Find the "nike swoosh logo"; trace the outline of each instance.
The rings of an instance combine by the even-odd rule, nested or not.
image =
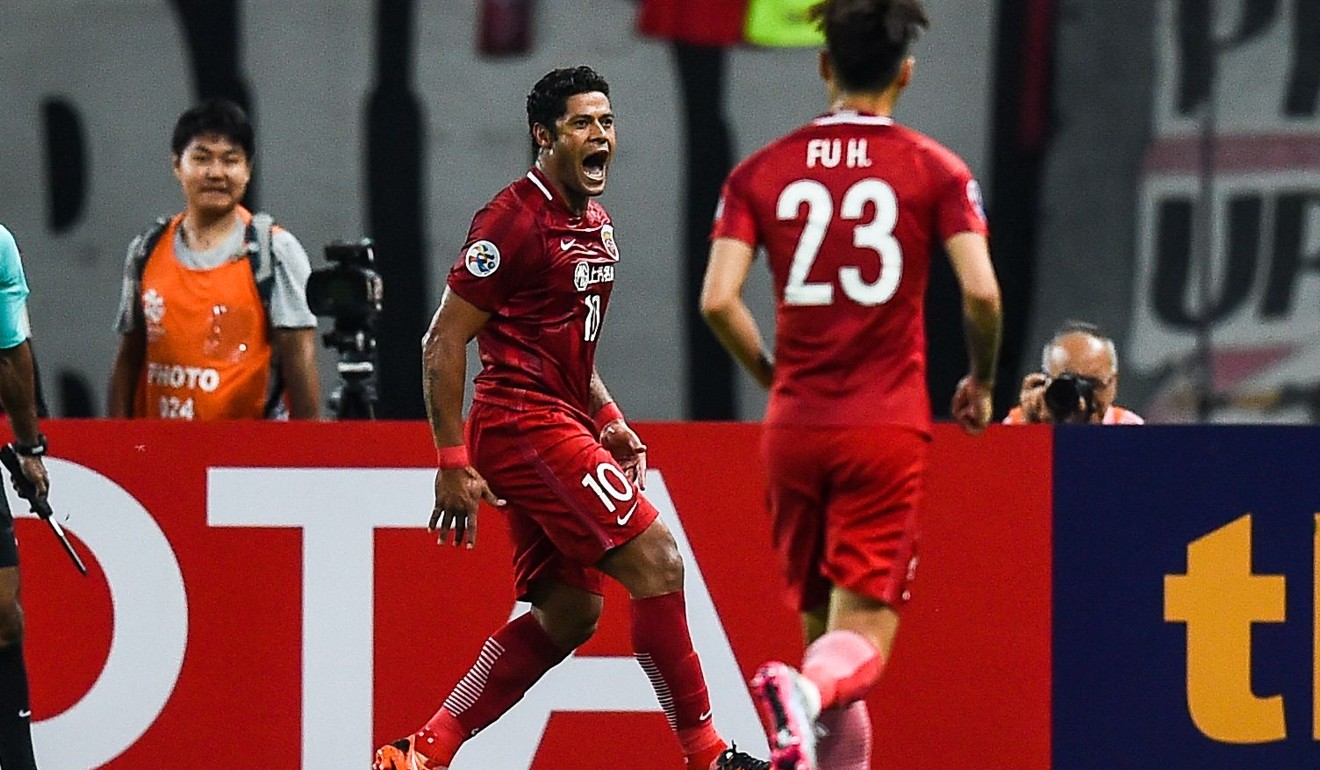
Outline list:
[[[18,718],[29,718],[31,715],[31,711],[26,709],[18,711]]]
[[[624,526],[629,522],[636,510],[640,501],[633,503],[633,505],[625,515],[616,517],[616,523],[620,526]]]
[[[571,249],[577,245],[576,239],[561,239],[560,244],[562,250],[567,251]]]
[[[698,721],[703,722],[711,718],[713,711],[709,710],[699,716]]]

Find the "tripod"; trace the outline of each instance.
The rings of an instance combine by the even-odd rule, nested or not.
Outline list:
[[[376,341],[369,328],[349,330],[342,328],[337,318],[334,329],[324,335],[325,345],[339,351],[340,359],[336,367],[340,378],[340,383],[331,394],[328,405],[336,420],[374,420],[378,397],[375,382],[376,354]]]

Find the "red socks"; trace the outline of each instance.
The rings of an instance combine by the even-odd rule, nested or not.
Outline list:
[[[462,743],[492,723],[518,702],[543,675],[566,657],[568,653],[559,649],[529,612],[511,621],[487,639],[476,662],[456,686],[439,711],[415,736],[415,747],[433,764],[448,766]]]
[[[827,728],[828,732],[817,744],[817,762],[819,770],[869,770],[872,741],[870,716],[865,701],[857,700],[846,706],[822,712],[817,722]]]
[[[703,749],[699,750],[695,753],[687,754],[686,759],[685,770],[710,770],[715,761],[728,747],[721,738],[716,743]]]
[[[698,657],[693,648],[687,623],[684,593],[680,591],[664,595],[632,600],[632,640],[636,657],[650,680],[671,727],[676,734],[691,767],[705,770],[725,746],[713,727],[709,697]],[[711,757],[700,765],[707,753]]]
[[[826,633],[807,647],[801,673],[821,691],[821,711],[863,699],[879,680],[884,667],[884,659],[879,651],[866,637],[851,631],[837,630]]]
[[[503,715],[550,669],[569,654],[558,649],[531,614],[515,619],[488,638],[475,664],[457,685],[437,714],[415,735],[415,749],[434,765],[449,766],[462,743]],[[709,696],[700,663],[691,643],[683,592],[632,600],[632,638],[635,654],[656,691],[661,706],[682,747],[690,770],[706,770],[726,747],[713,727]]]

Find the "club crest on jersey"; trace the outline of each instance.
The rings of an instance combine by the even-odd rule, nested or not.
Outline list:
[[[487,240],[481,240],[472,244],[468,249],[465,256],[465,266],[470,273],[479,278],[488,277],[498,269],[500,262],[500,253],[496,245]]]
[[[614,281],[614,266],[610,264],[593,264],[583,261],[578,261],[574,269],[574,285],[578,291],[583,291],[594,284],[610,282]]]
[[[604,225],[601,230],[601,235],[602,243],[607,253],[616,261],[619,259],[619,251],[614,236],[614,231],[611,225]]]

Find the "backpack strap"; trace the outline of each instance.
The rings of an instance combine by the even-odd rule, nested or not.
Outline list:
[[[272,247],[273,216],[265,212],[255,212],[248,224],[245,235],[248,258],[254,279],[267,319],[267,324],[270,329],[270,307],[273,292],[277,259]],[[278,351],[274,351],[268,389],[263,411],[267,419],[278,419],[286,414],[283,398],[285,387],[282,368],[279,364]]]
[[[272,233],[274,225],[273,217],[265,212],[257,212],[252,216],[245,233],[245,241],[249,262],[262,303],[268,314],[273,290],[276,259],[272,247]]]
[[[148,229],[136,237],[132,244],[133,273],[136,281],[140,283],[144,273],[147,260],[153,251],[172,220],[168,217],[159,217]]]
[[[137,292],[141,293],[141,284],[147,261],[157,245],[172,220],[168,217],[158,217],[147,230],[136,236],[130,245],[132,264],[132,274],[137,286]],[[136,300],[133,304],[134,323],[140,325],[144,322],[142,315],[142,304]]]

